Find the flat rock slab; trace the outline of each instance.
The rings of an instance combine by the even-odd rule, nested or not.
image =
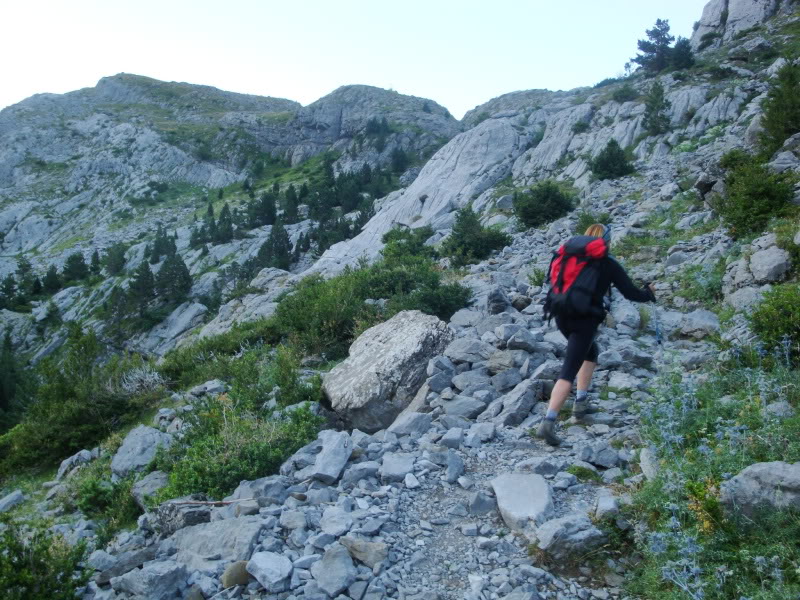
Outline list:
[[[733,513],[740,512],[751,517],[760,511],[773,512],[777,510],[800,510],[800,462],[792,463],[775,461],[750,465],[735,476],[721,485],[721,499],[726,510]]]
[[[271,552],[256,552],[252,557],[248,563],[246,568],[249,573],[263,586],[267,593],[279,593],[284,591],[288,588],[289,578],[293,570],[292,562],[287,558],[279,554]]]
[[[329,485],[335,483],[339,478],[352,453],[353,447],[352,439],[347,433],[330,430],[324,430],[319,433],[319,438],[322,443],[322,450],[317,456],[311,477]]]
[[[544,522],[553,515],[554,510],[551,489],[545,478],[538,474],[506,473],[490,481],[496,497],[499,512],[511,530],[530,535],[536,526]]]
[[[0,513],[6,512],[25,501],[25,496],[21,490],[15,490],[1,499],[0,500]]]
[[[258,540],[263,524],[261,517],[255,516],[246,516],[238,518],[222,520],[190,526],[177,531],[171,538],[177,549],[176,560],[188,567],[190,571],[196,570],[216,574],[232,562],[249,559]]]

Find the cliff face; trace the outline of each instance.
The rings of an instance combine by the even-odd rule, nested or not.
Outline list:
[[[701,17],[692,36],[691,41],[693,49],[698,50],[705,40],[712,41],[714,46],[718,46],[722,42],[730,42],[738,33],[758,26],[777,15],[788,15],[797,9],[795,0],[711,0],[705,6]]]

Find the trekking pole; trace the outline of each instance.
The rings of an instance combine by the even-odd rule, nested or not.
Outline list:
[[[654,302],[653,309],[653,320],[655,332],[656,339],[656,343],[660,346],[662,345],[662,332],[658,314],[658,305]]]

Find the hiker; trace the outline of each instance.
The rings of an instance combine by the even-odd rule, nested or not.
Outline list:
[[[567,340],[567,351],[559,376],[552,391],[546,415],[535,435],[551,446],[560,446],[561,440],[555,433],[556,418],[571,391],[573,382],[577,374],[577,391],[572,415],[580,420],[584,415],[597,412],[597,407],[589,403],[587,395],[599,352],[595,339],[599,325],[604,321],[609,305],[604,301],[613,284],[627,299],[638,302],[655,301],[654,289],[651,283],[642,289],[637,288],[620,264],[609,255],[610,229],[603,224],[594,224],[587,229],[585,235],[573,237],[561,246],[551,262],[548,277],[550,287],[545,304],[545,315],[548,319],[554,315],[559,330]]]

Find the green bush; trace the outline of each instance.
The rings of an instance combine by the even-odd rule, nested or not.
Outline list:
[[[595,177],[600,180],[611,179],[631,174],[634,170],[633,166],[628,160],[623,149],[621,148],[616,140],[611,139],[606,146],[591,163],[591,170]]]
[[[513,201],[514,214],[525,226],[529,228],[542,226],[566,215],[574,208],[574,192],[569,188],[559,184],[552,180],[546,180],[538,183],[527,191],[523,193],[515,193]]]
[[[580,134],[585,132],[589,130],[590,126],[589,122],[585,121],[578,121],[572,125],[571,131],[575,134]]]
[[[443,255],[451,257],[455,266],[460,266],[477,262],[486,258],[493,252],[502,248],[511,243],[511,237],[506,233],[482,226],[476,214],[469,205],[458,210],[451,234],[440,247]]]
[[[668,111],[672,104],[666,99],[664,87],[660,82],[656,82],[650,88],[645,98],[645,110],[643,122],[643,126],[648,135],[659,135],[668,132],[670,128],[670,120]]]
[[[140,358],[115,356],[105,364],[100,363],[105,351],[93,332],[84,333],[78,325],[72,325],[61,361],[56,356],[45,359],[37,368],[35,374],[38,383],[21,422],[0,437],[0,479],[20,469],[32,467],[45,468],[82,449],[94,446],[113,431],[130,422],[144,409],[156,401],[163,390],[160,377]]]
[[[612,94],[612,99],[618,103],[622,103],[635,100],[639,97],[639,93],[637,91],[630,83],[626,82],[625,84],[615,90]]]
[[[769,348],[777,348],[786,340],[795,356],[800,355],[800,285],[793,283],[776,286],[764,294],[763,300],[753,311],[749,316],[750,322],[753,330]]]
[[[800,131],[800,65],[795,65],[790,62],[779,70],[777,76],[773,81],[768,92],[767,97],[762,104],[763,114],[761,122],[763,129],[760,140],[764,156],[770,156],[781,147],[787,138]]]
[[[208,400],[188,417],[191,426],[181,444],[177,444],[158,459],[158,466],[169,471],[169,485],[158,493],[159,501],[194,493],[203,493],[212,498],[221,498],[231,493],[242,480],[251,480],[273,474],[289,456],[314,439],[321,421],[306,407],[294,408],[284,419],[276,419],[262,411],[251,411],[231,396],[224,395]]]
[[[775,173],[755,158],[741,151],[732,151],[722,157],[719,164],[728,170],[725,181],[727,194],[714,200],[713,207],[727,224],[731,234],[735,237],[763,231],[770,219],[786,214],[792,207],[793,189],[796,176],[786,173],[781,174]]]
[[[3,600],[75,600],[78,596],[78,592],[88,579],[89,572],[80,570],[80,566],[86,555],[86,546],[84,541],[72,547],[60,536],[50,534],[44,528],[24,529],[12,522],[6,522],[0,536],[0,587],[3,591]]]
[[[577,214],[577,221],[575,230],[577,234],[583,234],[591,225],[599,223],[606,225],[610,224],[611,220],[611,216],[608,212],[599,213],[583,210]]]

